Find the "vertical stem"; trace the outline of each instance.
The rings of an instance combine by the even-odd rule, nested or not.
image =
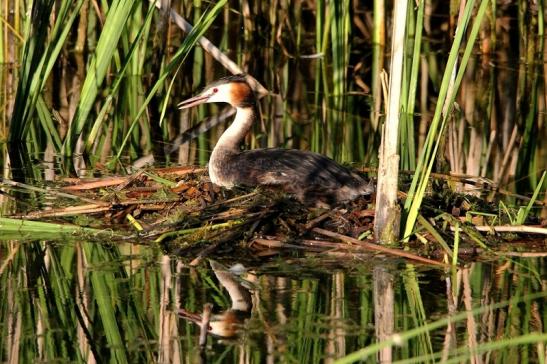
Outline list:
[[[383,68],[384,51],[385,43],[385,0],[374,0],[373,37],[372,78],[372,87],[373,107],[371,115],[371,121],[373,129],[377,130],[379,121],[381,100],[380,72]]]
[[[373,281],[374,309],[376,338],[378,342],[388,340],[394,334],[395,320],[395,315],[394,308],[395,304],[394,277],[385,267],[377,266],[373,271]],[[386,346],[378,352],[378,362],[383,364],[391,363],[393,358],[392,346]]]
[[[457,223],[455,227],[454,244],[452,261],[452,265],[455,267],[457,266],[458,262],[459,239],[459,232],[460,234],[459,224]]]
[[[382,138],[379,154],[378,183],[375,222],[375,236],[378,241],[385,243],[392,242],[399,238],[400,210],[397,204],[397,197],[399,158],[397,151],[400,103],[402,77],[405,33],[408,0],[395,0],[394,7],[393,37],[392,41],[389,89],[389,96],[385,127],[382,133]]]

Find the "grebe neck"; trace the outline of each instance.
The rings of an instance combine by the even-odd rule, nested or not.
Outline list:
[[[232,123],[224,132],[219,139],[213,151],[217,149],[224,149],[239,150],[239,146],[242,141],[251,128],[253,124],[258,118],[258,111],[256,105],[244,107],[236,107],[236,115]]]
[[[239,148],[240,144],[252,126],[253,122],[258,118],[258,110],[256,105],[245,107],[236,107],[236,115],[233,122],[224,132],[213,149],[208,165],[209,175],[213,183],[220,186],[224,186],[230,188],[237,183],[237,177],[227,171],[227,168],[230,164],[231,159],[240,152]]]

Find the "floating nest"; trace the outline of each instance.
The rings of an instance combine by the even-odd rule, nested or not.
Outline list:
[[[445,266],[453,251],[452,244],[456,231],[459,237],[459,261],[494,253],[494,249],[509,238],[522,239],[523,234],[529,238],[533,231],[513,229],[510,236],[501,236],[494,226],[484,229],[493,220],[501,221],[495,205],[485,203],[484,199],[450,192],[442,178],[438,179],[437,184],[423,204],[414,239],[402,249],[375,244],[373,238],[374,213],[372,196],[364,197],[330,210],[306,207],[280,191],[266,188],[223,190],[210,182],[204,168],[180,167],[141,171],[127,177],[111,177],[91,179],[63,179],[62,184],[42,189],[50,196],[56,196],[54,205],[14,216],[19,219],[69,223],[96,229],[110,229],[116,232],[113,241],[129,241],[144,244],[157,244],[168,253],[188,258],[196,264],[206,256],[248,255],[257,259],[282,254],[318,254],[336,257],[364,259],[381,256],[394,256],[430,265]],[[545,239],[534,240],[536,249],[545,252]],[[26,186],[15,182],[8,183],[4,180],[2,184],[22,188]],[[537,225],[533,228],[544,230],[540,221],[531,221]],[[478,209],[482,212],[470,214]]]

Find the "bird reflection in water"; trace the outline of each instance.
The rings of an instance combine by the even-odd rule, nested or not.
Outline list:
[[[211,313],[211,304],[206,304],[202,313],[192,313],[180,308],[179,313],[180,317],[198,324],[201,328],[200,345],[203,347],[206,343],[207,333],[222,338],[227,339],[236,337],[241,328],[245,325],[245,321],[251,316],[252,300],[250,290],[243,285],[244,281],[237,275],[244,269],[240,264],[229,269],[214,260],[209,260],[212,269],[219,282],[227,291],[231,300],[232,304],[230,308],[221,313],[215,314]]]

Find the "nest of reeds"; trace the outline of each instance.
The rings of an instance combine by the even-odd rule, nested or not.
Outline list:
[[[443,265],[452,252],[452,244],[456,233],[459,239],[458,256],[470,257],[485,252],[501,240],[495,230],[485,233],[478,230],[477,225],[485,225],[487,219],[494,220],[499,216],[493,203],[485,203],[483,198],[453,193],[441,182],[434,183],[428,198],[424,202],[414,239],[407,243],[404,250],[373,244],[373,226],[374,214],[372,196],[365,196],[345,205],[330,209],[306,207],[290,196],[271,188],[249,188],[221,189],[210,182],[204,169],[191,167],[158,169],[150,172],[142,171],[126,177],[107,177],[92,179],[63,179],[63,185],[46,189],[49,195],[59,197],[53,207],[42,208],[17,215],[18,219],[69,223],[88,229],[110,230],[116,233],[109,239],[159,245],[165,252],[187,258],[195,263],[205,256],[248,256],[259,258],[282,254],[296,255],[317,254],[347,258],[369,258],[375,256],[394,256],[428,264]],[[481,214],[469,214],[478,209],[482,210]]]

